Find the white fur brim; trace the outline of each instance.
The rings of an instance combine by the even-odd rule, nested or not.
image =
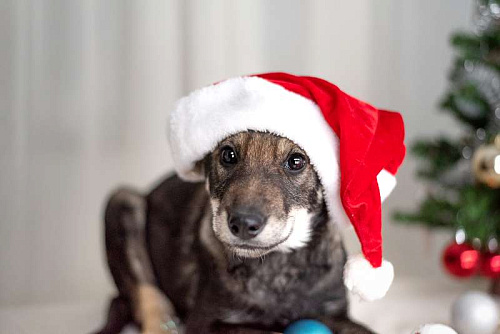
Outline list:
[[[394,175],[387,171],[388,170],[382,169],[377,176],[377,181],[382,202],[388,197],[395,187],[397,183],[396,178]]]
[[[414,334],[457,334],[457,332],[451,328],[447,326],[439,324],[429,324],[420,327],[411,333]]]
[[[344,268],[344,283],[348,290],[362,299],[366,301],[373,301],[384,297],[389,289],[394,278],[394,269],[392,264],[383,259],[381,267],[375,268],[360,254],[358,255],[350,256]]]
[[[350,222],[344,211],[340,197],[340,181],[338,155],[338,138],[325,120],[318,106],[310,100],[259,77],[237,77],[195,91],[178,102],[177,106],[170,116],[170,144],[176,171],[184,180],[197,181],[202,180],[203,175],[196,174],[194,165],[217,146],[220,141],[229,136],[246,130],[267,131],[290,139],[306,151],[320,178],[325,191],[327,207],[334,221],[343,226],[349,226]],[[381,192],[381,198],[385,199],[395,184],[395,177],[384,169],[377,178]]]

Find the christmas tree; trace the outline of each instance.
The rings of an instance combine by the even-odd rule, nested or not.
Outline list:
[[[500,258],[498,244],[500,237],[500,0],[477,0],[477,11],[475,19],[475,31],[467,33],[460,32],[453,35],[451,41],[456,53],[450,77],[450,85],[440,104],[442,111],[449,113],[463,125],[462,135],[458,138],[441,137],[430,140],[420,140],[412,145],[411,152],[422,161],[416,175],[428,184],[426,195],[416,211],[412,213],[397,212],[395,217],[399,222],[422,224],[432,228],[448,228],[456,233],[456,242],[445,251],[444,260],[448,271],[456,276],[467,277],[478,273],[490,278],[494,278],[496,288],[500,293]]]

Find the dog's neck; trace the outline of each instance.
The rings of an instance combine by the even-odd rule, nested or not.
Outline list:
[[[326,217],[315,216],[313,232],[309,243],[303,247],[287,252],[274,251],[261,258],[238,258],[227,252],[224,246],[216,237],[211,227],[211,221],[207,220],[205,231],[205,248],[211,255],[204,258],[205,275],[210,278],[205,281],[207,285],[202,287],[212,298],[226,298],[230,300],[238,300],[240,304],[248,306],[257,305],[269,316],[278,309],[285,312],[296,312],[297,302],[307,300],[304,296],[314,296],[311,303],[305,306],[300,304],[307,309],[316,307],[321,309],[325,298],[330,300],[345,292],[341,278],[346,258],[339,231]],[[252,321],[256,319],[251,318],[237,318],[242,321]],[[241,317],[244,311],[237,314]],[[274,314],[278,319],[281,315]]]

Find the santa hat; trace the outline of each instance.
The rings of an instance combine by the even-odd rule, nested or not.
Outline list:
[[[194,164],[215,148],[220,141],[229,136],[246,130],[265,131],[290,139],[305,150],[321,181],[325,192],[325,199],[331,219],[341,225],[352,224],[361,244],[363,256],[355,256],[349,259],[344,269],[344,282],[349,289],[364,299],[371,300],[383,297],[391,285],[394,273],[390,263],[382,259],[381,203],[393,189],[396,183],[395,175],[405,156],[403,120],[398,113],[380,110],[348,95],[332,84],[319,78],[293,75],[285,73],[268,73],[258,75],[233,78],[198,90],[181,99],[170,116],[170,142],[176,171],[185,180],[198,181],[203,179]]]

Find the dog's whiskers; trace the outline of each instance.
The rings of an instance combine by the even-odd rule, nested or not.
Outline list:
[[[265,255],[265,254],[261,254],[260,256],[259,254],[259,258],[262,265],[264,263]]]

